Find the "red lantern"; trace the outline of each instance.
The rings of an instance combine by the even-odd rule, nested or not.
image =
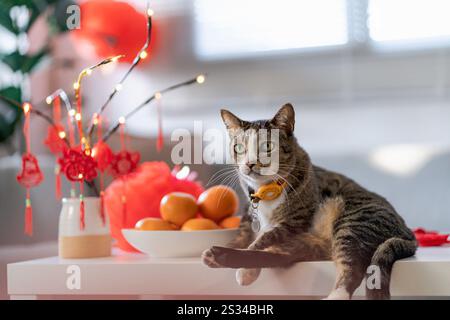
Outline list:
[[[76,47],[82,55],[91,54],[104,58],[121,54],[126,55],[122,60],[131,64],[136,54],[146,41],[147,19],[145,14],[139,12],[129,4],[125,2],[98,0],[94,1],[90,0],[80,4],[81,10],[81,28],[73,31],[73,35],[77,43]]]

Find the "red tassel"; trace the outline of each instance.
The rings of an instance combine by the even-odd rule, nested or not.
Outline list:
[[[55,195],[57,200],[61,199],[62,194],[61,189],[61,175],[60,171],[59,164],[56,164],[55,169]]]
[[[80,230],[84,230],[85,228],[85,205],[83,191],[83,181],[81,181],[80,184]]]
[[[156,148],[157,146],[157,150],[159,153],[162,149],[164,144],[164,140],[162,126],[162,111],[161,104],[160,100],[158,100],[157,104],[157,108],[158,126],[158,132],[157,143]]]
[[[102,190],[100,193],[100,204],[101,208],[100,209],[101,213],[101,217],[103,225],[104,227],[106,224],[105,208],[104,205],[104,193]]]
[[[29,190],[27,190],[26,204],[25,213],[25,222],[24,233],[29,236],[32,236],[33,234],[33,214],[32,210],[31,201],[29,194]]]

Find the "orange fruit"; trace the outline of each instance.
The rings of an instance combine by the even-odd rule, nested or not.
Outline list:
[[[238,228],[240,224],[241,218],[242,217],[236,216],[232,216],[224,219],[219,223],[220,227],[227,229],[231,229]]]
[[[206,230],[216,229],[220,229],[220,227],[213,221],[209,219],[201,218],[193,218],[195,219],[191,219],[184,223],[181,229],[183,231]]]
[[[165,230],[177,230],[176,226],[168,222],[158,218],[145,218],[138,221],[135,226],[135,229],[144,231]]]
[[[198,208],[195,197],[187,193],[178,192],[174,192],[168,194],[163,197],[160,203],[160,212],[162,219],[178,226],[182,226],[186,221],[195,217],[197,213]]]
[[[220,185],[209,188],[200,195],[198,202],[201,212],[204,217],[212,220],[218,222],[229,216],[233,215],[238,212],[239,204],[239,200],[236,192],[232,189],[226,186]]]

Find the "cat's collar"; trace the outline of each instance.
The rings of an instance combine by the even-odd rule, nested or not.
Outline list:
[[[262,200],[273,200],[279,197],[283,191],[284,187],[285,187],[286,183],[285,181],[275,181],[261,186],[256,190],[256,193],[252,190],[250,190],[249,194],[252,202],[258,202]]]

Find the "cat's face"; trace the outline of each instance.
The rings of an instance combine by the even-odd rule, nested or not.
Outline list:
[[[229,133],[230,139],[230,149],[231,157],[238,168],[240,175],[249,182],[259,184],[284,178],[291,170],[295,160],[293,154],[293,145],[295,141],[293,134],[295,119],[295,115],[294,110],[291,104],[285,104],[271,120],[246,121],[242,120],[227,110],[221,110],[221,115]]]

